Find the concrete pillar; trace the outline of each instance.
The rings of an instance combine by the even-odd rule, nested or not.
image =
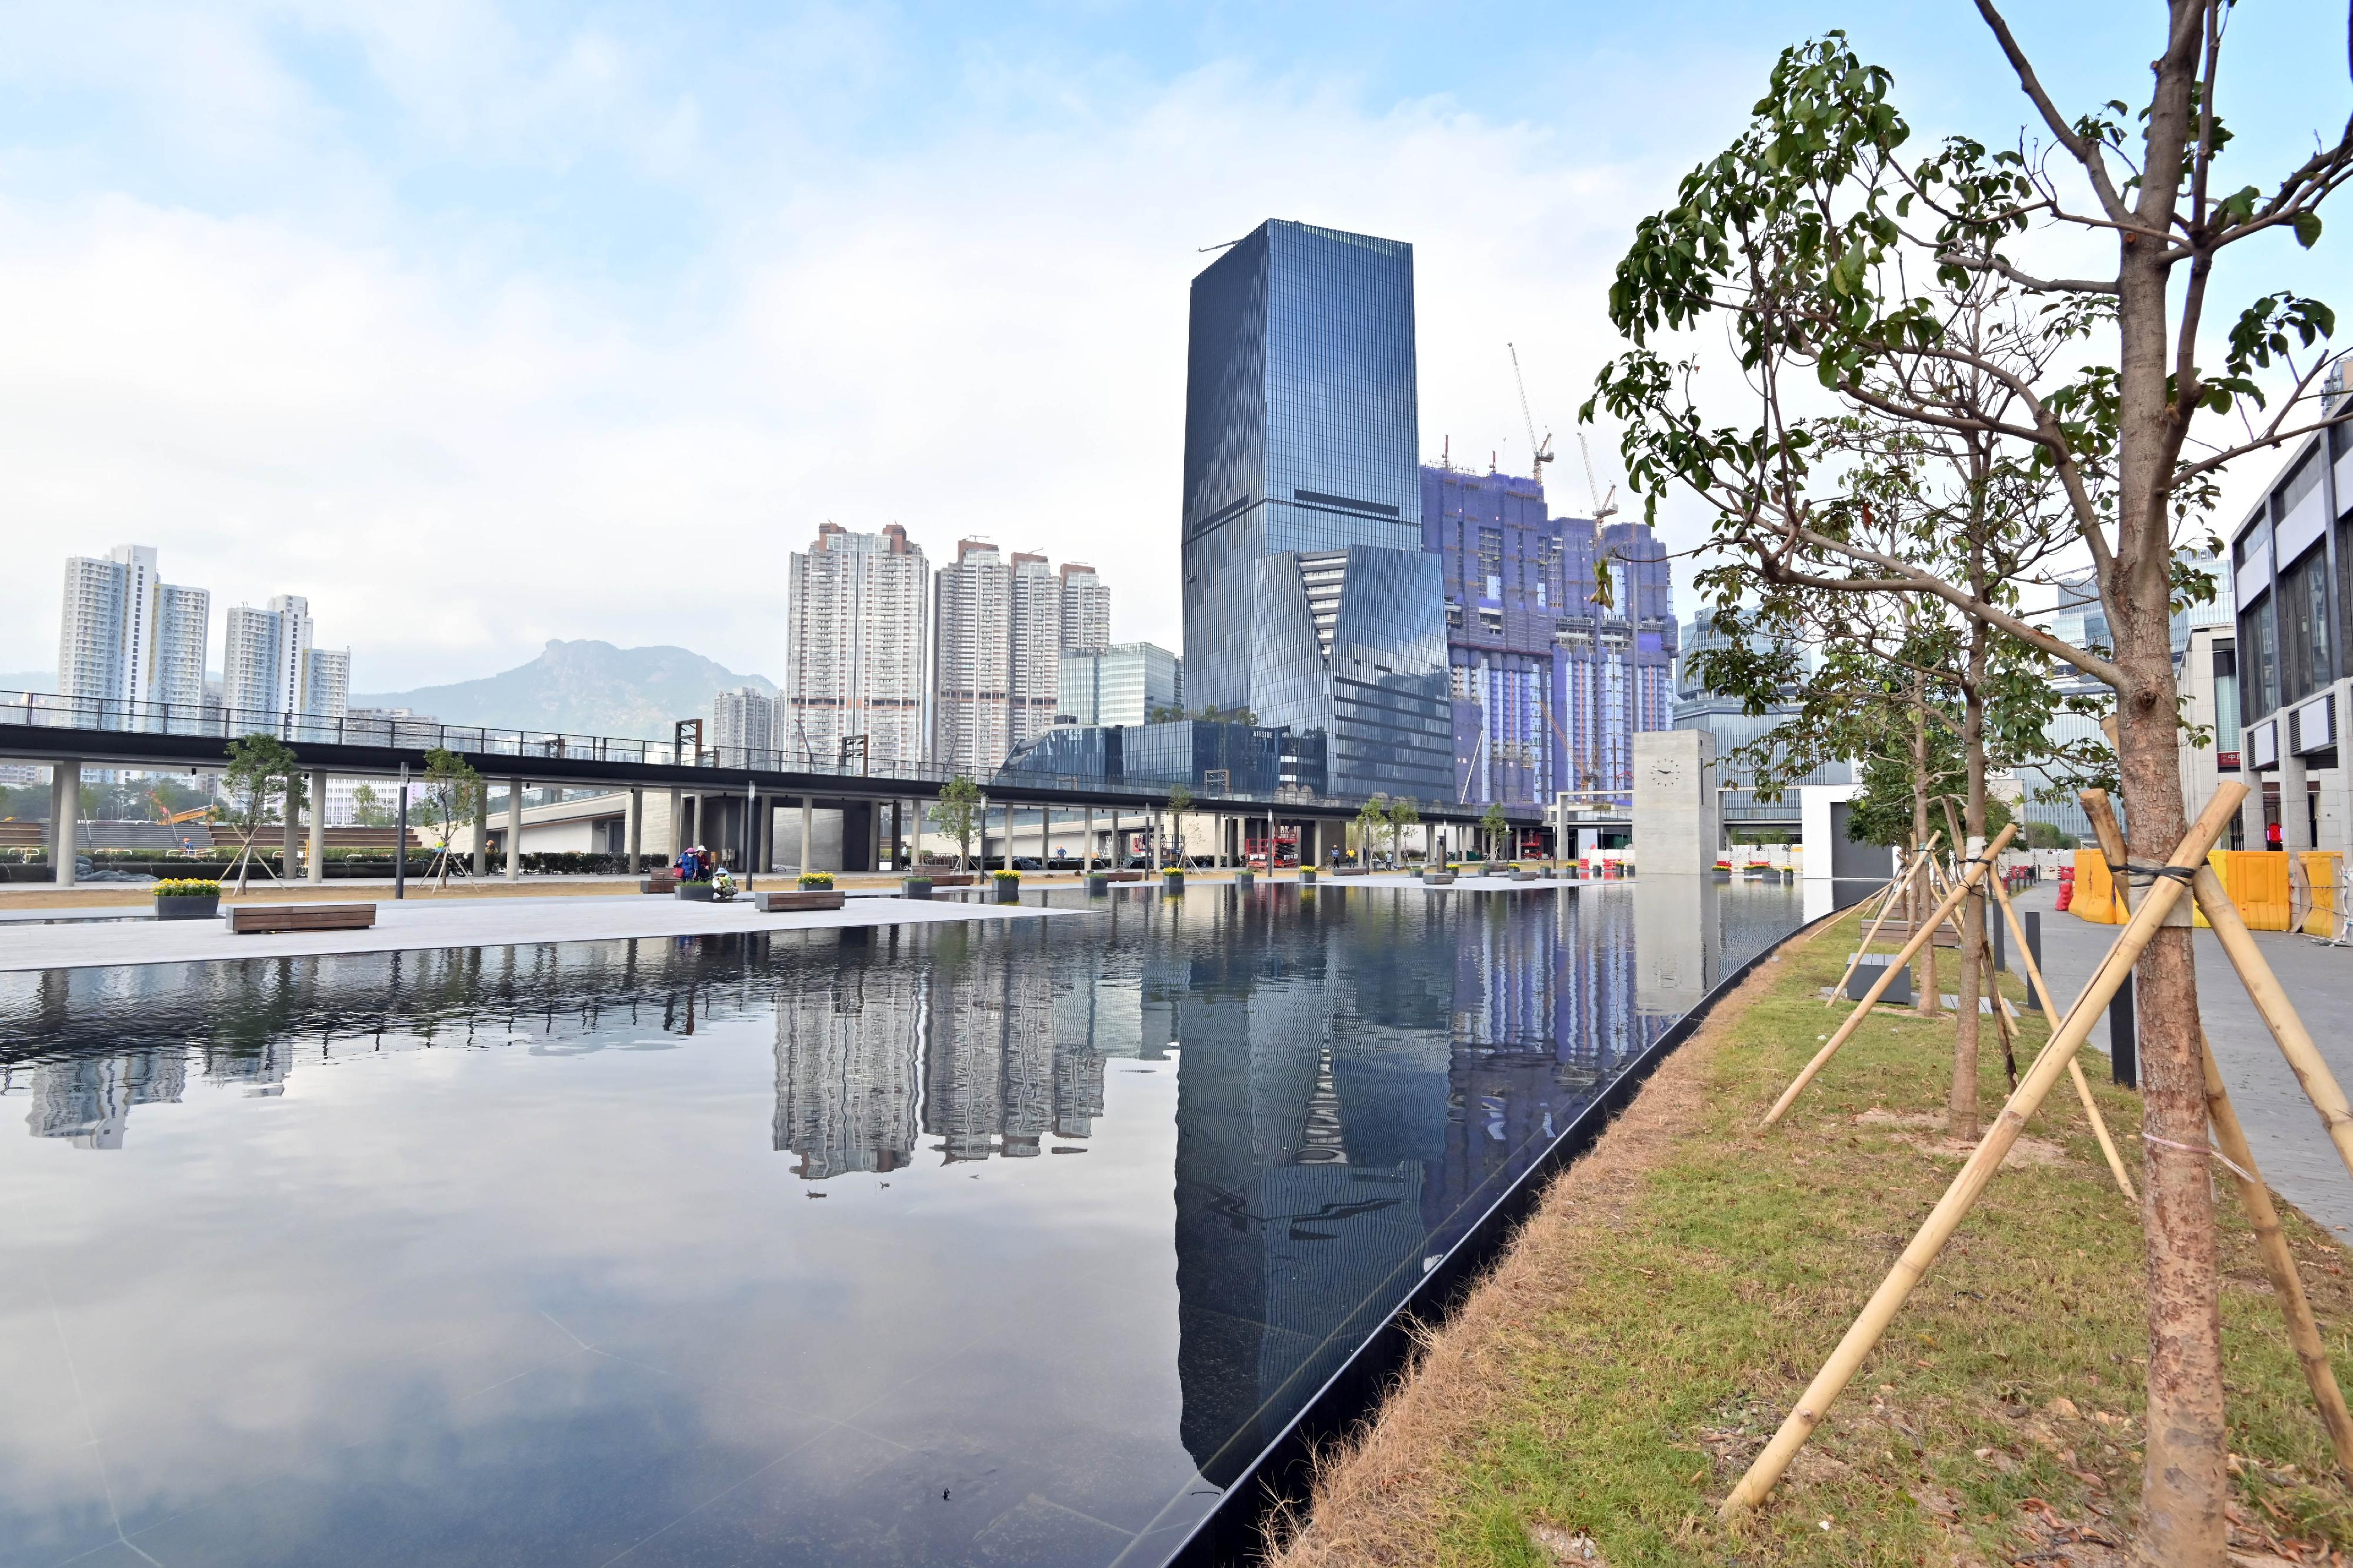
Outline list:
[[[683,837],[684,820],[683,805],[684,798],[682,789],[673,788],[670,791],[669,836],[668,862],[674,866],[687,846]]]
[[[1711,876],[1720,835],[1713,733],[1704,729],[1637,732],[1634,737],[1633,852],[1641,875]]]
[[[487,783],[478,780],[475,786],[474,838],[471,856],[471,873],[477,879],[485,877],[488,871],[488,849],[489,820]]]
[[[295,786],[295,779],[290,776],[284,781],[281,813],[281,857],[280,874],[281,879],[290,882],[294,879],[301,840],[301,797]]]
[[[77,881],[79,795],[82,765],[77,760],[58,763],[52,766],[52,830],[51,857],[55,869],[55,886],[72,887]]]
[[[505,857],[505,877],[510,882],[520,879],[520,843],[522,823],[522,795],[523,784],[520,777],[509,780]]]
[[[627,836],[628,872],[634,877],[639,868],[642,856],[644,799],[642,786],[632,786],[628,809]]]
[[[325,826],[327,778],[322,771],[313,770],[310,776],[310,805],[309,861],[306,879],[313,885],[322,885],[325,879]]]
[[[1095,852],[1094,811],[1090,804],[1084,810],[1081,860],[1082,871],[1092,869]]]
[[[2311,812],[2306,768],[2303,757],[2289,751],[2286,744],[2287,727],[2284,717],[2279,725],[2281,739],[2277,777],[2280,788],[2279,816],[2284,848],[2291,852],[2312,849]]]
[[[811,855],[813,837],[813,797],[803,795],[800,805],[800,839],[796,870],[799,872],[807,872],[814,868]]]

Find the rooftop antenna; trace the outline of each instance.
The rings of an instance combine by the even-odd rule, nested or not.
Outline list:
[[[1537,437],[1525,386],[1525,381],[1514,344],[1507,342],[1531,447],[1531,477],[1541,487],[1543,465],[1554,459],[1548,431],[1540,442]]]

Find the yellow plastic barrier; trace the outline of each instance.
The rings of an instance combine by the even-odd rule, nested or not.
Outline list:
[[[2334,939],[2338,933],[2336,909],[2336,893],[2342,857],[2338,852],[2306,851],[2301,855],[2310,890],[2311,906],[2301,929],[2307,934]]]
[[[2285,931],[2295,928],[2288,855],[2279,852],[2214,850],[2208,858],[2248,928],[2257,931]],[[2069,911],[2090,923],[2122,924],[2127,916],[2115,895],[2111,879],[2098,849],[2077,849],[2074,890]],[[2312,900],[2301,928],[2309,934],[2329,936],[2336,934],[2335,890],[2341,856],[2337,852],[2302,851]],[[2202,913],[2193,913],[2193,923],[2201,929],[2209,925]]]

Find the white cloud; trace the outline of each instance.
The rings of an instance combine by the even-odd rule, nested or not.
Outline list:
[[[668,289],[651,294],[531,259],[492,227],[409,217],[372,237],[285,204],[271,215],[212,216],[120,194],[0,207],[0,300],[12,352],[0,369],[0,513],[18,520],[36,562],[133,539],[160,545],[168,578],[211,586],[218,603],[307,591],[330,643],[351,642],[361,689],[477,674],[529,657],[548,636],[681,643],[740,668],[777,671],[784,558],[828,518],[861,529],[900,520],[937,556],[967,532],[1096,563],[1113,580],[1118,635],[1180,643],[1175,579],[1187,287],[1208,246],[1281,215],[1414,240],[1419,254],[1425,447],[1525,458],[1504,341],[1518,341],[1545,422],[1564,434],[1606,342],[1594,327],[1625,214],[1644,201],[1627,173],[1581,158],[1545,128],[1492,123],[1444,100],[1363,113],[1341,88],[1215,68],[1153,91],[1124,78],[1086,84],[1104,97],[1055,107],[1054,124],[982,125],[887,156],[765,172]],[[0,588],[14,633],[0,658],[37,667],[54,647],[55,577],[45,570]],[[565,52],[557,78],[592,79],[625,68],[585,45]]]

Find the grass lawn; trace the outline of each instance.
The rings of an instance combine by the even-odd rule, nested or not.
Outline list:
[[[1599,1146],[1558,1180],[1523,1234],[1357,1445],[1331,1458],[1306,1527],[1282,1556],[1287,1564],[1851,1563],[2124,1563],[2139,1489],[2145,1328],[2139,1213],[2117,1193],[2072,1090],[2063,1083],[1778,1489],[1754,1519],[1726,1527],[1714,1512],[1958,1169],[1963,1152],[1942,1140],[1953,1023],[1882,1008],[1771,1133],[1756,1121],[1842,1014],[1822,1005],[1856,932],[1850,921],[1765,964],[1667,1064]],[[2337,1475],[2234,1193],[2218,1191],[2223,1241],[2222,1316],[2235,1498],[2233,1561],[2334,1562],[2353,1541],[2353,1493]],[[2283,1204],[2289,1236],[2342,1381],[2353,1384],[2353,1290],[2343,1249]],[[2138,1183],[2138,1107],[2086,1053],[2086,1071]],[[1989,1019],[1982,1104],[1989,1121],[2008,1087]],[[2029,1016],[2019,1064],[2046,1031]]]

